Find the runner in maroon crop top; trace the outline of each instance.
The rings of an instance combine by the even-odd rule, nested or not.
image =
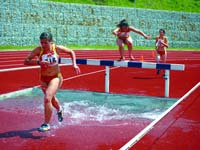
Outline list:
[[[133,27],[129,26],[128,22],[124,19],[125,20],[120,21],[120,23],[118,24],[116,29],[114,31],[113,29],[112,35],[113,33],[116,37],[117,35],[117,41],[116,41],[119,48],[120,56],[119,62],[120,61],[125,60],[124,51],[124,45],[125,43],[128,47],[129,55],[130,60],[134,60],[134,58],[132,52],[132,39],[130,35],[130,32],[134,32],[142,36],[146,39],[150,39],[150,36],[148,36],[141,31]]]

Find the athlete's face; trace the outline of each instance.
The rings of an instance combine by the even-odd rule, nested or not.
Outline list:
[[[127,31],[128,29],[128,27],[126,26],[122,26],[121,29],[123,31]]]
[[[160,31],[159,32],[160,36],[164,36],[164,32],[162,30]]]
[[[42,48],[46,51],[50,50],[50,49],[51,41],[50,43],[48,39],[41,39],[40,42]]]

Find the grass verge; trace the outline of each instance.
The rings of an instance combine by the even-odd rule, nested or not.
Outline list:
[[[67,47],[68,47],[75,50],[116,50],[119,48],[116,46],[110,45],[102,46],[98,45],[90,46],[72,45],[67,45]],[[17,50],[31,50],[35,48],[37,46],[11,46],[7,45],[9,46],[0,46],[0,51]],[[200,51],[200,48],[169,48],[166,50],[187,50],[196,51]],[[134,46],[133,49],[136,50],[154,50],[154,47],[148,47]]]
[[[132,7],[148,9],[163,10],[173,11],[186,12],[195,12],[199,13],[200,11],[200,1],[198,0],[83,0],[48,0],[51,1],[55,2],[72,3],[84,4],[99,5],[111,6],[124,7]]]

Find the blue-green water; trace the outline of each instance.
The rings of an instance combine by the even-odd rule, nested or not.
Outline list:
[[[101,93],[81,91],[61,90],[57,91],[57,96],[64,109],[65,116],[69,117],[67,118],[76,122],[85,121],[98,121],[119,120],[123,120],[135,118],[155,119],[163,112],[177,101],[177,99],[161,98],[156,97],[138,96],[133,95],[113,94]],[[11,94],[11,96],[5,97],[0,97],[0,109],[7,111],[18,111],[22,113],[30,114],[35,113],[43,113],[43,94],[39,88],[34,88],[33,90],[27,91],[20,93]],[[19,111],[23,109],[23,112]]]

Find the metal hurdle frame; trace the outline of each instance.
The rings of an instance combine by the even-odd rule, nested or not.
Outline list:
[[[165,78],[164,76],[165,82],[165,90],[164,95],[165,97],[169,97],[170,83],[170,70],[183,71],[185,70],[185,65],[183,64],[175,64],[159,63],[147,62],[129,61],[121,61],[105,60],[87,59],[76,59],[76,63],[79,64],[86,65],[103,66],[107,67],[105,69],[105,92],[108,93],[110,92],[110,68],[111,66],[120,67],[138,68],[151,69],[161,69],[165,70]],[[59,63],[64,64],[72,63],[71,59],[67,58],[60,58],[59,61]]]

